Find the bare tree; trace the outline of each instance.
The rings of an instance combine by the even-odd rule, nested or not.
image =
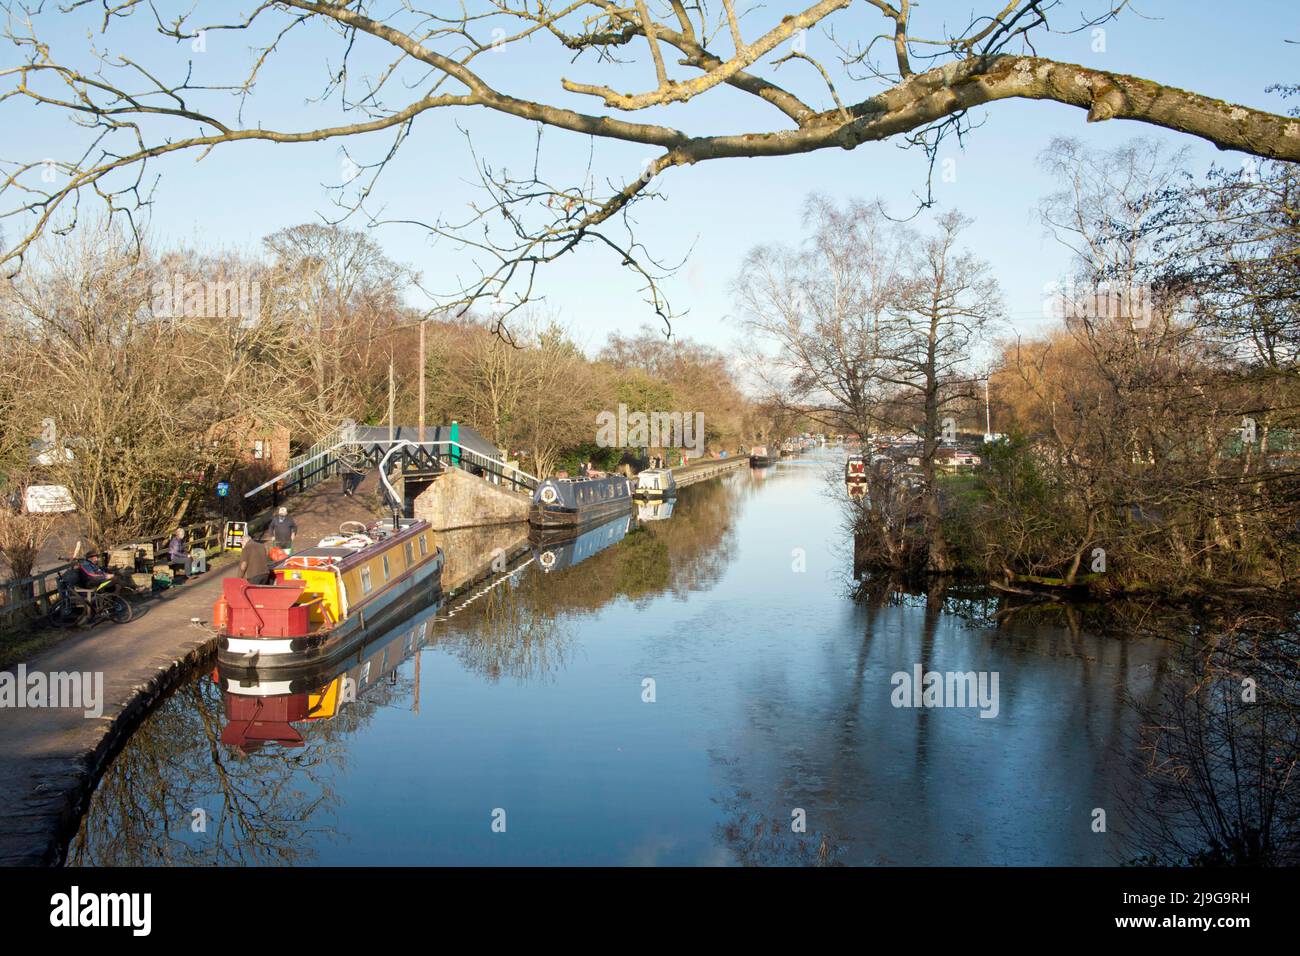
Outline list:
[[[879,423],[884,394],[878,366],[882,328],[904,284],[907,248],[917,240],[912,232],[888,220],[879,205],[854,201],[841,210],[821,196],[809,198],[803,219],[811,234],[801,248],[762,246],[748,252],[733,287],[752,346],[749,363],[763,388],[781,408],[810,418],[835,430],[867,434]]]
[[[35,421],[51,420],[54,432],[42,473],[52,483],[67,486],[91,548],[109,548],[139,534],[157,534],[181,522],[220,470],[223,474],[240,463],[239,437],[257,425],[271,426],[295,421],[299,402],[293,390],[281,387],[284,370],[297,366],[293,324],[265,321],[263,314],[213,309],[212,291],[261,282],[255,266],[237,259],[199,261],[197,271],[206,281],[193,283],[194,271],[176,280],[172,260],[136,248],[124,229],[90,223],[67,240],[50,236],[34,249],[32,266],[5,287],[0,302],[0,325],[23,361],[5,366],[8,388],[22,396],[0,431],[36,438]],[[193,270],[195,258],[177,255]]]
[[[480,162],[487,199],[462,220],[425,223],[433,232],[458,238],[478,253],[481,272],[447,297],[464,308],[478,296],[499,296],[504,317],[530,297],[538,268],[588,242],[603,245],[644,279],[650,306],[666,318],[672,313],[657,287],[661,266],[633,237],[627,213],[632,202],[653,194],[656,178],[669,169],[728,158],[785,156],[899,138],[934,154],[944,137],[970,131],[969,110],[1004,100],[1047,100],[1084,110],[1089,123],[1121,118],[1177,130],[1229,149],[1290,161],[1300,160],[1300,121],[1229,103],[1142,78],[1038,56],[1034,42],[1051,31],[1087,29],[1119,15],[1126,0],[1097,5],[1051,0],[999,0],[952,30],[943,11],[907,1],[867,0],[881,20],[875,29],[858,21],[850,0],[818,0],[807,6],[738,12],[732,1],[616,4],[610,0],[472,0],[456,13],[404,4],[378,12],[365,3],[282,0],[233,17],[223,5],[195,3],[171,15],[141,0],[104,4],[73,0],[66,9],[8,2],[5,32],[21,61],[0,71],[0,102],[67,114],[85,130],[85,139],[65,158],[19,157],[8,160],[0,187],[19,229],[3,260],[19,260],[39,232],[72,219],[80,196],[93,192],[115,212],[132,216],[149,201],[151,164],[173,154],[201,155],[236,142],[354,142],[367,133],[387,134],[388,145],[338,187],[341,215],[359,210],[378,222],[388,217],[371,209],[377,179],[422,117],[474,107],[560,131],[645,146],[652,151],[641,169],[610,177],[589,169],[571,182],[550,183],[536,165],[523,176]],[[337,57],[316,105],[336,115],[291,129],[243,117],[259,100],[256,84],[289,39],[334,44]],[[134,28],[143,19],[167,39],[199,45],[233,32],[243,35],[247,56],[238,73],[223,81],[112,48],[120,30]],[[688,132],[690,103],[727,87],[769,106],[773,122],[743,131]],[[550,57],[526,92],[505,90],[493,82],[485,57],[527,44]],[[83,57],[48,39],[53,17],[101,32]],[[776,71],[795,60],[826,86],[820,98],[805,97],[776,82]],[[838,77],[807,53],[800,37],[813,28],[824,30],[839,53]],[[628,92],[610,85],[633,75],[636,61],[654,80]],[[560,104],[576,97],[595,103],[590,112]],[[861,85],[866,95],[845,100],[838,91]],[[653,107],[656,121],[633,119]],[[681,113],[680,126],[661,121]],[[611,79],[594,75],[604,65]]]
[[[1001,292],[986,263],[957,246],[958,235],[970,221],[955,210],[939,216],[937,233],[927,238],[913,257],[906,284],[881,329],[876,376],[903,397],[903,418],[890,422],[896,429],[905,428],[919,434],[922,441],[921,468],[924,484],[924,510],[928,536],[927,569],[944,574],[954,567],[945,538],[935,458],[944,434],[956,437],[956,420],[948,413],[961,399],[973,393],[972,354],[988,325],[1002,314]]]
[[[329,427],[345,417],[364,417],[368,411],[367,370],[375,363],[377,354],[387,354],[394,346],[393,337],[408,311],[402,301],[402,292],[419,278],[387,257],[377,243],[360,231],[307,222],[264,237],[263,244],[272,257],[273,277],[269,284],[275,293],[273,306],[281,320],[294,323],[298,329],[297,341],[306,364],[303,384],[309,387],[311,402],[304,403],[315,415],[315,425]]]
[[[1098,586],[1141,589],[1287,585],[1294,575],[1295,458],[1283,442],[1294,424],[1298,390],[1287,344],[1296,327],[1294,284],[1295,215],[1288,207],[1290,167],[1251,182],[1217,173],[1198,183],[1184,173],[1178,158],[1140,141],[1102,152],[1058,141],[1044,159],[1064,187],[1045,201],[1044,220],[1074,252],[1079,288],[1059,301],[1068,309],[1058,326],[1032,340],[1007,343],[992,382],[1007,411],[1008,428],[1024,439],[996,453],[984,488],[991,502],[982,545],[991,571],[1057,577],[1071,585],[1089,569]],[[1140,293],[1126,303],[1099,290],[1107,282]]]
[[[864,435],[883,429],[914,435],[921,441],[922,512],[926,525],[926,568],[941,574],[953,565],[943,534],[935,457],[944,433],[955,432],[955,411],[972,391],[971,356],[987,324],[1001,313],[1000,292],[985,263],[956,245],[967,219],[953,211],[938,217],[936,235],[922,239],[888,221],[878,207],[855,202],[841,212],[820,199],[809,204],[814,233],[803,251],[761,248],[749,253],[735,286],[756,341],[776,348],[762,359],[776,372],[767,381],[780,404],[828,425]],[[902,558],[897,542],[880,551]]]

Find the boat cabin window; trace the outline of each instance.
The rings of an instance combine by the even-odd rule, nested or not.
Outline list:
[[[369,567],[366,566],[361,569],[360,575],[363,593],[368,594],[372,588],[372,581]]]
[[[427,544],[425,535],[419,535],[419,545],[420,553],[422,557],[427,555]]]
[[[389,558],[387,554],[382,555],[382,562],[385,581],[389,580],[391,575],[390,568]]]
[[[405,545],[406,562],[408,567],[414,564],[414,547],[413,542],[407,541]]]

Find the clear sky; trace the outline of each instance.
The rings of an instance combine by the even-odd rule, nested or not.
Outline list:
[[[676,308],[690,310],[676,325],[678,333],[727,349],[741,338],[727,289],[747,248],[758,243],[798,241],[804,198],[813,190],[835,197],[883,198],[896,215],[909,215],[925,185],[926,163],[922,153],[888,142],[794,157],[714,161],[670,171],[659,179],[664,198],[637,206],[638,238],[663,260],[689,259],[665,286]],[[1138,136],[1192,147],[1192,166],[1203,171],[1212,161],[1237,167],[1244,157],[1157,128],[1118,121],[1088,125],[1079,109],[1049,103],[1011,100],[980,111],[964,148],[946,143],[940,159],[953,159],[954,181],[935,180],[938,209],[958,208],[976,220],[967,241],[990,261],[1004,289],[1010,319],[1023,334],[1042,321],[1043,287],[1063,274],[1067,256],[1040,228],[1035,207],[1052,186],[1035,159],[1054,136],[1067,135],[1104,148]],[[1138,75],[1249,106],[1284,112],[1288,105],[1265,87],[1297,80],[1300,2],[1263,0],[1238,6],[1207,0],[1144,0],[1106,26],[1103,52],[1090,32],[1044,38],[1039,54]],[[161,178],[152,211],[152,231],[158,238],[226,248],[252,247],[275,229],[334,213],[326,186],[340,182],[343,159],[339,141],[301,145],[228,144],[196,163],[194,155],[173,157],[150,167]],[[535,126],[478,109],[425,112],[383,178],[374,207],[399,218],[454,219],[479,199],[464,129],[481,155],[497,167],[531,165]],[[547,301],[588,348],[597,348],[610,332],[656,321],[636,291],[637,284],[606,251],[591,247],[547,269],[540,285]],[[244,120],[284,129],[308,128],[337,120],[331,109],[307,105],[340,55],[339,39],[319,31],[288,40],[245,107]],[[251,38],[243,33],[208,34],[202,54],[158,35],[138,16],[93,42],[175,76],[191,59],[201,82],[241,76]],[[558,91],[558,76],[593,82],[609,81],[609,74],[590,60],[555,60],[553,42],[541,40],[477,63],[503,91],[596,111],[596,103]],[[685,104],[634,117],[670,122],[691,132],[767,130],[781,117],[768,106],[724,87]],[[0,105],[1,159],[66,156],[82,136],[66,118],[13,100]],[[464,253],[413,226],[383,226],[374,235],[391,256],[416,268],[430,289],[450,290],[469,265]],[[547,129],[543,139],[543,164],[557,181],[583,176],[593,144],[587,137]],[[635,175],[653,149],[597,140],[594,152],[597,175],[622,181]],[[58,54],[86,48],[87,19],[60,15],[42,29]],[[954,22],[1002,2],[928,0],[919,23]],[[808,94],[820,108],[831,105],[805,63],[790,62],[774,78]],[[650,66],[621,67],[616,83],[623,89],[649,89],[654,82]],[[392,134],[380,133],[348,145],[359,160],[372,160],[387,150]],[[838,29],[879,27],[873,11],[855,9],[833,20]],[[807,53],[833,63],[837,52],[829,39],[816,31],[807,38]],[[1077,23],[1078,11],[1096,12],[1097,3],[1072,3],[1060,25]],[[235,103],[229,97],[211,100],[223,116],[233,116]],[[232,4],[201,4],[229,20]],[[0,48],[0,63],[12,63],[12,48]],[[869,88],[840,90],[847,100]]]

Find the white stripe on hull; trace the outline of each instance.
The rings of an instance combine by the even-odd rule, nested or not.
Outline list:
[[[249,638],[229,637],[225,651],[230,654],[248,654],[256,652],[261,655],[286,654],[292,653],[292,639]]]

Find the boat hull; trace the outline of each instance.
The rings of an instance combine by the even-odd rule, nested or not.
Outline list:
[[[292,637],[258,637],[222,636],[218,643],[217,661],[222,670],[236,676],[294,669],[317,668],[335,661],[354,651],[367,637],[381,632],[410,611],[412,605],[436,598],[440,594],[443,557],[439,551],[435,557],[414,568],[405,576],[360,605],[353,607],[346,618],[331,627],[307,635]]]
[[[778,459],[770,456],[766,456],[750,455],[750,463],[751,467],[769,467],[775,464]]]
[[[634,493],[634,497],[642,499],[654,499],[659,500],[676,497],[677,491],[675,487],[670,489],[637,489]]]
[[[629,496],[584,505],[577,509],[534,502],[530,508],[529,521],[535,528],[546,529],[577,528],[599,523],[632,511],[633,499]]]

